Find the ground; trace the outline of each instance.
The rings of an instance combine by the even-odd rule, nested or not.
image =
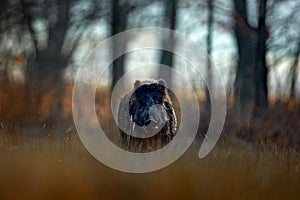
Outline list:
[[[71,116],[71,87],[68,91],[64,103],[64,113],[68,120],[64,120],[60,128],[44,122],[47,117],[47,111],[28,116],[20,107],[20,95],[23,89],[9,88],[10,93],[0,93],[0,200],[23,199],[61,199],[65,200],[84,199],[200,199],[300,199],[299,112],[293,108],[292,110],[275,106],[264,116],[259,117],[250,124],[241,124],[234,115],[234,111],[229,110],[221,138],[211,153],[202,160],[197,157],[201,142],[201,133],[205,132],[206,122],[201,122],[197,139],[194,145],[180,158],[169,166],[154,172],[143,174],[129,174],[120,172],[103,165],[89,154],[78,138]],[[119,130],[111,126],[109,114],[110,103],[109,99],[103,97],[107,96],[101,89],[96,96],[96,109],[100,124],[109,135],[107,135],[112,141],[119,142]],[[63,131],[63,142],[58,142],[54,135]],[[204,121],[209,118],[202,114],[200,118]],[[45,96],[43,103],[50,103]]]
[[[61,146],[49,143],[48,140],[40,141],[27,138],[12,142],[9,137],[1,137],[0,156],[1,160],[0,171],[0,199],[104,199],[211,199],[300,199],[300,157],[293,151],[279,151],[272,147],[256,148],[234,145],[221,141],[217,145],[215,149],[204,159],[198,159],[197,154],[198,148],[197,143],[192,147],[178,160],[169,166],[158,171],[144,174],[129,174],[117,171],[105,166],[92,157],[85,149],[75,134]]]

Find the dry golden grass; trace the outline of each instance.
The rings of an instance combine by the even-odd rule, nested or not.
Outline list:
[[[143,174],[126,174],[109,168],[100,163],[89,154],[75,135],[65,142],[62,146],[49,142],[49,139],[20,138],[16,139],[2,134],[0,148],[0,199],[132,199],[260,199],[300,199],[300,156],[291,151],[281,152],[271,148],[266,148],[262,151],[254,148],[238,147],[220,142],[214,150],[205,158],[201,160],[197,158],[197,148],[191,147],[178,161],[163,169],[155,172]]]
[[[177,199],[300,199],[300,157],[297,151],[299,135],[298,112],[291,112],[286,109],[273,108],[265,115],[252,124],[240,124],[232,115],[228,115],[222,138],[212,152],[205,158],[201,160],[197,157],[199,146],[194,144],[181,158],[166,168],[155,172],[143,174],[130,174],[119,172],[101,164],[88,153],[78,138],[71,120],[71,95],[72,87],[66,87],[66,94],[63,100],[63,112],[66,120],[62,122],[61,130],[65,137],[63,144],[59,144],[53,135],[60,132],[55,127],[43,121],[47,116],[48,105],[53,104],[47,96],[43,97],[42,104],[30,111],[36,114],[26,114],[26,102],[22,102],[24,92],[22,87],[6,87],[0,91],[0,199],[73,199]],[[117,130],[110,127],[108,111],[110,105],[105,91],[99,89],[96,98],[96,108],[99,121],[113,134],[108,136],[116,142],[118,138]],[[233,142],[231,135],[252,135],[251,139],[245,140],[239,139]]]

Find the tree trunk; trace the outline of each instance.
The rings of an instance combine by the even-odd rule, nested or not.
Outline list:
[[[255,73],[256,81],[255,80],[256,88],[256,97],[255,106],[257,111],[262,110],[264,110],[268,105],[268,92],[267,79],[268,69],[266,65],[266,44],[267,36],[266,19],[265,21],[266,15],[266,6],[267,0],[260,0],[259,3],[259,21],[257,35],[258,40],[257,43],[256,67]]]
[[[57,19],[55,23],[49,23],[47,45],[45,49],[38,48],[38,37],[33,26],[34,13],[31,12],[31,6],[30,2],[22,1],[24,17],[27,23],[30,34],[32,38],[35,49],[35,58],[29,62],[26,74],[26,88],[28,95],[25,97],[28,103],[28,112],[32,115],[34,111],[39,113],[38,118],[39,122],[53,125],[55,127],[53,131],[54,133],[54,137],[60,142],[57,144],[62,144],[63,140],[63,133],[62,128],[63,124],[62,109],[62,100],[64,87],[63,80],[63,71],[67,66],[70,57],[64,55],[63,50],[63,46],[69,25],[70,1],[61,1],[57,0],[54,2],[57,7],[56,14]],[[44,105],[46,101],[46,111]]]
[[[177,4],[177,0],[166,0],[164,6],[165,10],[164,19],[164,28],[168,28],[172,30],[175,30],[176,26]],[[172,52],[162,50],[161,60],[160,63],[167,66],[172,68],[173,67],[173,63],[174,57]],[[168,46],[168,49],[173,50],[175,45],[174,36],[173,32],[169,34],[168,38],[163,38],[163,48],[167,48]],[[170,74],[163,74],[161,69],[160,71],[159,69],[159,76],[161,76],[169,85],[167,86],[171,87],[172,78]]]
[[[292,102],[296,100],[296,89],[295,87],[297,79],[298,74],[297,72],[297,68],[300,62],[300,38],[299,38],[297,46],[297,49],[295,54],[295,58],[290,70],[291,81],[290,94],[289,98],[289,102]]]
[[[257,39],[256,32],[247,22],[246,0],[234,0],[236,13],[235,17],[235,21],[236,21],[234,30],[237,44],[239,60],[238,59],[235,86],[235,91],[237,110],[240,114],[241,119],[243,118],[244,120],[249,121],[254,107],[255,101],[255,55]]]
[[[128,6],[129,8],[128,2],[122,2],[119,0],[113,0],[112,5],[112,14],[111,12],[112,18],[112,27],[111,34],[112,36],[127,30],[127,16]],[[113,62],[112,73],[112,78],[111,91],[112,91],[118,80],[122,77],[124,73],[124,69],[125,55],[122,55],[122,56],[118,58]],[[118,41],[114,40],[112,46],[113,44],[113,55],[118,54],[118,52],[124,52],[125,48],[126,48],[126,44],[124,40],[120,41]]]
[[[212,50],[212,34],[213,18],[214,7],[213,6],[214,0],[208,0],[208,13],[207,38],[207,53],[209,57],[208,56],[207,63],[207,69],[206,80],[210,86],[213,83],[211,71],[211,68],[212,66],[210,58]],[[208,87],[205,88],[206,93],[206,97],[205,106],[206,113],[210,113],[211,102],[210,101],[210,94],[208,90]]]
[[[62,78],[62,71],[66,68],[68,61],[68,57],[64,56],[62,50],[69,23],[70,1],[62,1],[56,0],[57,12],[57,22],[53,25],[49,25],[48,30],[48,36],[47,45],[46,49],[41,49],[38,47],[37,36],[33,28],[33,13],[29,13],[30,4],[26,3],[22,1],[24,16],[27,22],[32,39],[34,43],[35,49],[35,60],[31,62],[27,71],[29,80],[33,82],[35,87],[39,87],[42,94],[50,89],[55,89],[57,85],[57,87],[61,86]]]

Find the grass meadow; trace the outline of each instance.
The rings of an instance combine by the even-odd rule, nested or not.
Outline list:
[[[141,199],[145,200],[156,199],[288,199],[300,199],[300,159],[297,140],[298,122],[299,113],[290,112],[285,109],[276,116],[273,111],[263,125],[254,125],[250,127],[235,123],[234,117],[229,114],[220,140],[211,153],[203,159],[198,159],[198,151],[200,147],[201,136],[188,150],[181,158],[167,167],[154,172],[142,174],[130,174],[117,171],[104,165],[91,156],[79,139],[71,119],[64,121],[64,127],[59,130],[63,133],[63,142],[58,142],[54,135],[55,128],[48,124],[30,125],[34,119],[23,116],[18,104],[4,98],[12,98],[8,95],[1,95],[2,101],[2,114],[0,130],[0,199],[61,199],[65,200],[84,199]],[[71,99],[64,100],[64,113],[70,113]],[[106,107],[107,103],[100,98],[96,99],[97,104]],[[5,109],[4,102],[9,102],[11,110]],[[106,112],[102,110],[97,116],[104,118]],[[251,138],[238,137],[239,134],[244,135],[252,135]],[[28,119],[28,122],[20,124],[21,119]],[[116,138],[119,133],[115,129],[113,134]],[[20,92],[13,93],[9,95],[19,95]],[[39,119],[44,118],[40,114]],[[278,108],[274,109],[279,113]]]
[[[0,170],[0,199],[7,199],[274,199],[300,199],[300,160],[297,154],[289,152],[282,152],[271,149],[258,150],[254,148],[238,147],[220,142],[212,152],[205,158],[200,160],[197,156],[198,148],[192,147],[178,160],[169,166],[158,171],[144,174],[129,174],[120,172],[103,165],[89,154],[76,136],[66,141],[62,147],[51,143],[47,140],[38,141],[22,139],[17,142],[7,138],[1,138],[0,157],[1,161]]]

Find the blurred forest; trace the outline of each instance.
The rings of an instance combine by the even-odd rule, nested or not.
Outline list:
[[[296,199],[296,189],[299,185],[300,115],[300,79],[299,75],[300,59],[300,1],[295,0],[128,0],[0,0],[0,135],[1,157],[6,158],[1,171],[8,170],[13,163],[7,156],[9,151],[32,152],[21,148],[37,148],[43,153],[45,146],[44,139],[58,142],[62,146],[64,155],[74,147],[80,162],[90,156],[80,146],[72,118],[72,88],[76,71],[90,51],[98,44],[109,37],[127,30],[140,27],[160,27],[175,30],[188,36],[204,48],[215,65],[208,61],[203,65],[206,79],[215,84],[219,84],[210,68],[215,67],[220,71],[227,91],[228,112],[220,143],[226,146],[230,143],[229,148],[251,148],[251,155],[246,153],[246,158],[255,160],[262,157],[264,161],[252,162],[247,163],[256,169],[272,158],[270,168],[279,162],[284,164],[277,172],[274,168],[269,174],[271,178],[275,174],[289,177],[294,181],[289,191],[280,195],[275,194],[270,198]],[[104,107],[110,108],[109,93],[119,79],[137,61],[131,55],[123,55],[113,62],[106,86],[97,89],[96,103]],[[185,72],[199,91],[199,102],[202,108],[201,119],[198,137],[200,142],[210,119],[210,109],[209,94],[201,77],[194,77],[192,72]],[[237,173],[226,162],[237,162],[239,167],[244,168],[240,156],[230,158],[229,151],[213,152],[214,157],[201,165],[209,168],[212,163],[216,164],[215,158],[223,160],[225,164],[216,168],[217,174],[223,174],[224,166],[228,172]],[[167,51],[156,51],[152,61],[172,67],[178,60],[175,55]],[[292,182],[285,179],[271,179],[267,180],[275,184],[268,189],[276,191]],[[170,38],[161,38],[161,46],[172,44],[172,48],[179,48],[170,34]],[[74,199],[70,191],[74,189],[68,181],[69,196],[64,196],[63,183],[57,197]],[[233,185],[240,185],[247,177],[244,173],[250,172],[245,169],[239,172],[241,179],[236,179]],[[136,176],[133,180],[122,175],[123,187],[128,180],[136,187],[140,185]],[[143,177],[143,180],[156,190],[154,178]],[[78,176],[74,182],[98,185]],[[113,44],[113,51],[125,49],[127,44]],[[180,180],[186,181],[193,178],[192,174],[182,174]],[[105,122],[109,120],[104,110],[97,113]],[[96,170],[95,161],[91,161],[86,168]],[[230,199],[239,199],[239,195],[223,194]],[[269,146],[274,154],[260,155],[261,152],[268,152]],[[212,183],[211,179],[203,174],[198,176]],[[131,193],[124,188],[123,194],[128,198]],[[266,191],[257,190],[253,195],[260,195]],[[163,177],[168,178],[170,174],[162,170]],[[250,181],[245,183],[255,188],[255,183]],[[90,190],[81,188],[80,192],[85,194]],[[73,162],[69,160],[65,167],[71,167]],[[230,178],[223,175],[223,184]],[[13,156],[17,159],[22,158],[21,153]],[[115,175],[112,181],[118,182],[119,178]],[[233,154],[238,154],[241,150],[232,150]],[[62,156],[55,151],[54,158]],[[172,185],[173,190],[178,189],[179,185]],[[241,191],[249,189],[242,184]],[[194,197],[192,193],[177,197],[189,196]],[[141,190],[138,195],[143,196],[145,191]],[[30,181],[30,177],[22,177],[26,181]],[[31,171],[27,164],[24,170]],[[37,161],[43,162],[39,154]],[[0,180],[0,191],[4,184]],[[70,141],[77,141],[68,147]],[[171,166],[175,174],[176,166]],[[193,166],[190,171],[198,171]],[[52,163],[54,169],[59,166]],[[108,169],[100,167],[106,173]],[[142,54],[139,59],[145,59]],[[78,158],[73,154],[73,160]],[[59,172],[64,174],[64,168]],[[111,191],[113,186],[107,186]],[[133,193],[133,188],[127,188]],[[102,194],[103,198],[110,198]],[[122,197],[115,194],[115,198]],[[252,170],[250,175],[255,175]],[[170,180],[165,182],[172,184]]]
[[[161,1],[111,1],[97,0],[83,1],[77,0],[63,1],[22,0],[18,1],[2,0],[0,6],[1,10],[0,37],[0,71],[1,89],[0,116],[1,126],[4,131],[10,131],[21,128],[27,128],[35,130],[42,126],[55,126],[54,133],[59,135],[72,124],[71,109],[71,96],[72,84],[76,70],[84,58],[98,43],[111,36],[132,28],[153,26],[174,29],[189,36],[204,47],[223,76],[228,95],[229,116],[227,122],[230,134],[251,137],[255,135],[262,137],[278,137],[278,135],[287,134],[299,143],[299,129],[296,125],[299,111],[299,81],[298,76],[300,45],[300,31],[299,27],[300,17],[298,11],[300,4],[297,0],[264,0],[249,2],[245,0],[233,1],[214,0],[210,1],[175,1],[171,0]],[[130,56],[124,55],[114,61],[109,77],[109,84],[103,90],[109,91],[126,71],[134,61]],[[177,60],[171,52],[162,51],[155,54],[154,61],[172,67]],[[207,78],[211,82],[216,82],[210,68],[214,66],[208,61],[204,66]],[[193,77],[189,77],[198,87],[199,91],[205,92],[205,87],[201,77]],[[174,48],[178,48],[171,37],[161,39],[162,46],[171,42]],[[204,116],[209,120],[209,99],[207,99]],[[114,51],[126,48],[126,44],[114,44]],[[262,133],[261,129],[266,129],[268,133]]]

